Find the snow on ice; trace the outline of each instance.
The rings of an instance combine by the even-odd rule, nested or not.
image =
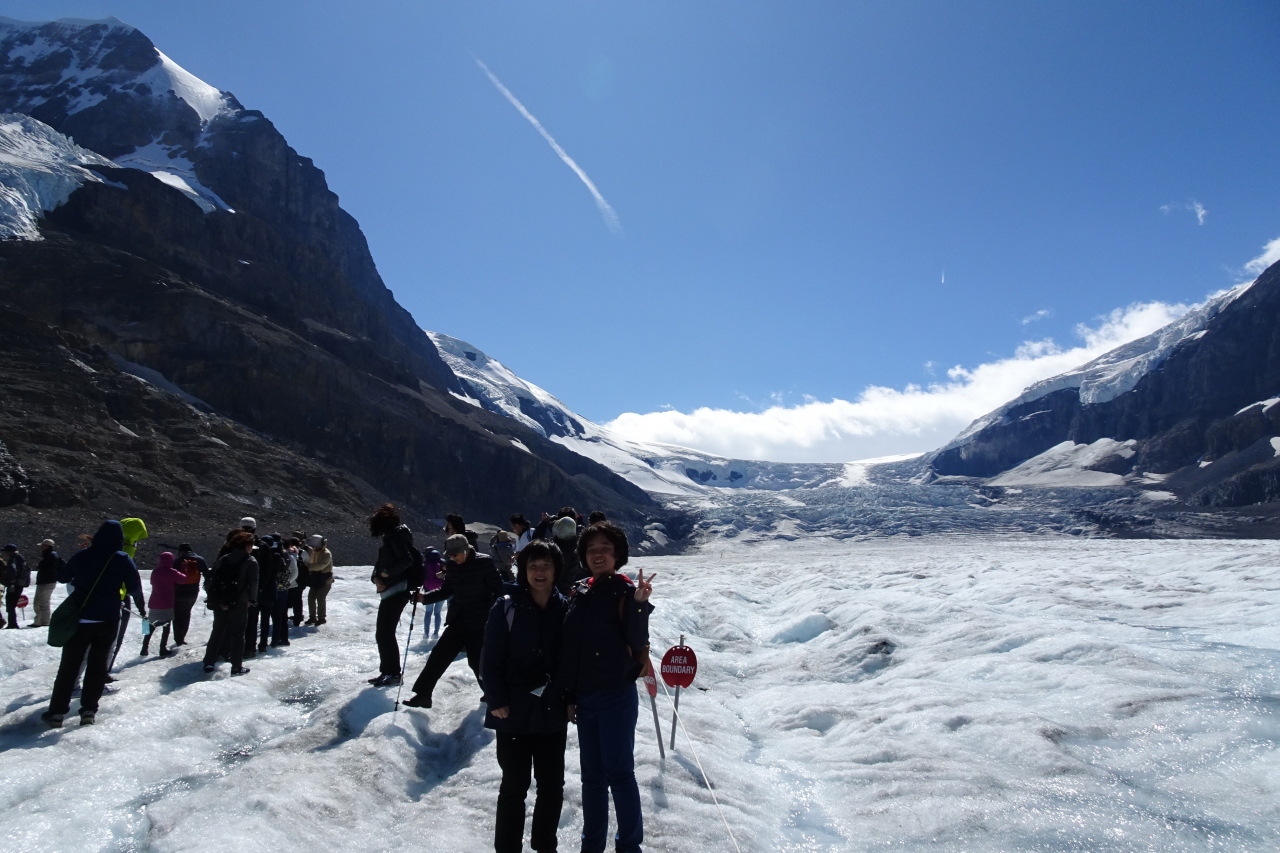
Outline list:
[[[84,165],[113,166],[111,161],[76,145],[66,137],[42,122],[22,114],[0,113],[0,239],[41,240],[36,222],[45,212],[59,206],[86,181],[102,182],[101,178]]]
[[[654,658],[684,633],[701,666],[679,709],[697,756],[683,736],[662,763],[647,709],[637,735],[637,762],[650,852],[733,850],[697,764],[701,762],[740,846],[747,851],[975,850],[1262,850],[1280,847],[1280,672],[1280,597],[1274,584],[1280,546],[1258,541],[1139,541],[938,536],[933,538],[711,544],[691,556],[639,559],[637,567],[655,571]],[[47,730],[36,719],[47,702],[58,655],[39,631],[0,631],[3,712],[0,723],[0,838],[13,850],[489,850],[499,774],[472,673],[459,660],[437,688],[435,710],[392,712],[392,694],[363,684],[377,666],[372,637],[376,604],[363,569],[347,568],[330,595],[330,622],[319,632],[301,628],[289,650],[258,657],[245,678],[204,677],[194,645],[168,660],[138,658],[135,626],[94,728]],[[581,818],[575,741],[571,732],[561,846],[573,850]],[[431,646],[417,626],[408,663],[412,675]],[[197,613],[192,631],[197,643],[207,635],[209,621]],[[659,697],[664,736],[672,716],[667,696]]]

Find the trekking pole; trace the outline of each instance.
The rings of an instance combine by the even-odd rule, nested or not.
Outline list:
[[[397,686],[397,691],[396,698],[393,710],[393,714],[397,712],[403,685],[404,675],[407,665],[407,658],[416,616],[416,609],[418,604],[417,595],[415,592],[413,606],[411,612],[411,619],[407,637],[406,635],[404,658],[400,677],[400,681]]]

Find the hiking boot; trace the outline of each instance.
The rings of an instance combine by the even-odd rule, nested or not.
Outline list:
[[[317,624],[317,622],[314,618],[306,620],[303,624],[305,626],[312,626]]]
[[[95,722],[95,712],[82,712],[80,715],[80,723],[82,726],[87,725],[93,725]]]
[[[213,673],[216,668],[214,664],[204,664],[203,669],[204,673]]]
[[[244,675],[250,672],[250,668],[241,666],[243,667],[232,669],[230,675],[233,676],[239,676]]]
[[[416,694],[404,701],[404,704],[409,707],[428,709],[432,708],[432,702],[431,697]]]
[[[382,674],[377,679],[372,682],[373,686],[378,687],[396,686],[400,684],[402,679],[400,675],[396,674]]]
[[[316,625],[322,625],[326,624],[327,620],[325,618],[321,618],[316,621]]]
[[[64,715],[60,714],[54,714],[48,711],[41,714],[40,719],[44,722],[51,728],[61,727],[63,725]]]

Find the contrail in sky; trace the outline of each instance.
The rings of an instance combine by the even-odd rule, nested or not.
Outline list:
[[[619,218],[612,207],[603,196],[582,168],[578,165],[516,97],[512,94],[482,60],[473,57],[478,65],[484,72],[499,91],[541,135],[565,164],[573,171],[589,190],[606,224],[615,235],[622,235],[622,229]]]

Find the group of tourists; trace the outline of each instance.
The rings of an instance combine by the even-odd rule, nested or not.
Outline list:
[[[379,599],[375,632],[380,667],[371,685],[400,688],[405,669],[396,633],[405,608],[412,605],[410,634],[420,605],[435,641],[405,706],[430,710],[437,682],[462,651],[478,682],[487,711],[484,724],[496,733],[497,760],[502,771],[493,843],[498,853],[523,849],[526,798],[533,778],[537,784],[530,839],[532,850],[555,851],[563,797],[568,724],[577,724],[583,800],[582,852],[599,853],[606,848],[610,794],[616,815],[615,850],[639,851],[643,835],[639,790],[634,771],[634,745],[638,711],[637,679],[647,673],[651,580],[640,570],[634,580],[619,572],[629,560],[627,535],[598,512],[584,519],[569,507],[543,517],[536,526],[517,513],[489,542],[492,555],[478,552],[478,537],[457,514],[446,517],[444,548],[419,550],[394,504],[385,504],[369,518],[369,532],[381,540],[371,579]],[[187,544],[161,554],[150,574],[150,597],[144,597],[135,551],[147,532],[141,519],[107,520],[92,537],[82,535],[79,550],[64,562],[50,539],[43,542],[36,573],[36,626],[49,626],[50,642],[63,648],[49,708],[40,718],[53,727],[61,726],[80,682],[80,724],[92,724],[133,609],[143,621],[142,655],[150,655],[152,638],[159,631],[157,654],[163,657],[185,643],[202,582],[213,624],[203,656],[204,672],[213,673],[220,661],[230,662],[232,677],[250,672],[243,662],[270,647],[290,646],[290,626],[326,624],[326,598],[333,583],[333,557],[323,536],[260,534],[252,517],[229,532],[212,566]],[[24,557],[9,544],[0,563],[10,627],[17,627],[13,609],[30,580]],[[68,596],[52,615],[49,601],[56,583],[67,584]],[[301,620],[304,587],[309,619]]]
[[[514,853],[522,849],[528,791],[533,778],[537,784],[529,846],[537,851],[555,851],[562,808],[568,724],[578,728],[583,814],[582,853],[603,853],[607,840],[609,798],[612,794],[617,827],[614,850],[639,852],[644,833],[640,797],[634,770],[634,746],[639,704],[635,682],[649,667],[648,625],[653,578],[639,571],[634,581],[618,571],[628,563],[629,547],[626,533],[596,512],[585,523],[569,506],[534,527],[521,515],[512,515],[510,535],[495,535],[490,544],[512,543],[511,556],[478,553],[476,536],[458,515],[447,516],[444,559],[433,549],[421,554],[394,504],[376,509],[369,521],[370,534],[382,538],[371,580],[380,598],[376,632],[381,672],[369,682],[378,687],[400,686],[404,672],[395,630],[407,605],[432,607],[449,600],[446,622],[405,704],[412,708],[431,709],[435,684],[463,650],[487,705],[484,725],[496,732],[497,760],[502,771],[493,840],[496,853]]]

